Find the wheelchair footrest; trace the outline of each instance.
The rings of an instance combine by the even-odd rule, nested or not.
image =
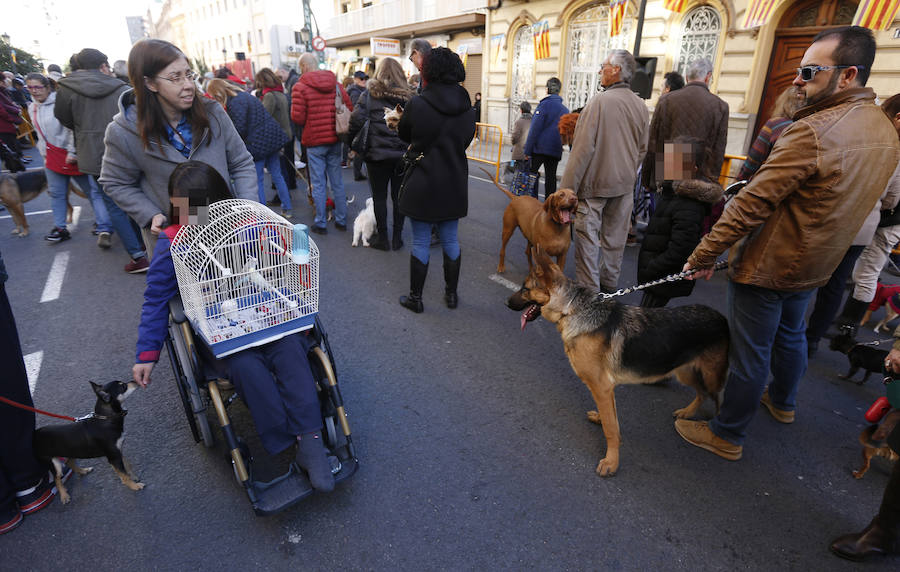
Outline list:
[[[250,483],[256,498],[253,507],[256,514],[262,516],[274,514],[283,510],[295,504],[304,498],[313,494],[314,490],[306,476],[291,463],[287,473],[271,481],[265,483],[254,481]]]

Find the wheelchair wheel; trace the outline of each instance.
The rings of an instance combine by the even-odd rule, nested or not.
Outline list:
[[[322,348],[317,346],[310,351],[309,358],[321,390],[328,397],[328,390],[326,386],[334,386],[337,382],[333,367],[331,357]],[[323,417],[323,437],[328,448],[333,450],[338,444],[337,424],[336,420],[338,413],[330,398],[326,397],[326,404],[322,407]]]
[[[166,341],[176,383],[188,423],[195,442],[202,442],[207,447],[212,447],[215,442],[213,434],[206,415],[206,405],[201,394],[197,381],[202,374],[193,351],[188,349],[182,324],[173,324],[170,328],[169,337]]]

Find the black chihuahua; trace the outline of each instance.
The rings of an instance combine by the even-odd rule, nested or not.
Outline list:
[[[829,346],[831,350],[838,351],[847,355],[850,367],[846,375],[839,377],[849,380],[862,368],[866,372],[861,380],[856,382],[859,386],[866,382],[871,373],[883,373],[884,362],[888,352],[871,346],[857,343],[852,335],[846,333],[842,333],[832,338]]]
[[[145,484],[135,481],[130,466],[124,458],[121,449],[124,431],[124,418],[127,413],[121,403],[139,386],[134,382],[111,381],[103,386],[90,382],[97,399],[93,414],[69,424],[47,426],[36,430],[34,434],[33,445],[35,456],[40,460],[53,463],[55,482],[62,504],[69,503],[70,497],[61,480],[63,470],[61,457],[66,459],[64,463],[80,476],[86,474],[93,469],[78,467],[74,459],[106,457],[124,485],[135,491],[143,488]]]

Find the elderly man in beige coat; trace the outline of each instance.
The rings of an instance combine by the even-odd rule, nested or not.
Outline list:
[[[626,50],[612,50],[600,67],[601,83],[605,90],[591,98],[579,116],[572,147],[560,187],[574,189],[579,199],[575,228],[577,240],[575,246],[576,280],[580,284],[609,292],[616,290],[633,206],[633,190],[639,166],[647,150],[649,115],[646,105],[629,87],[636,66],[634,57]]]

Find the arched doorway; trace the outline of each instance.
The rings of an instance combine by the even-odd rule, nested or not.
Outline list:
[[[791,84],[796,76],[796,71],[807,48],[816,34],[826,28],[851,24],[859,2],[852,0],[804,0],[790,7],[783,15],[776,30],[773,48],[764,91],[754,130],[755,134],[770,117],[772,108],[778,95]]]

